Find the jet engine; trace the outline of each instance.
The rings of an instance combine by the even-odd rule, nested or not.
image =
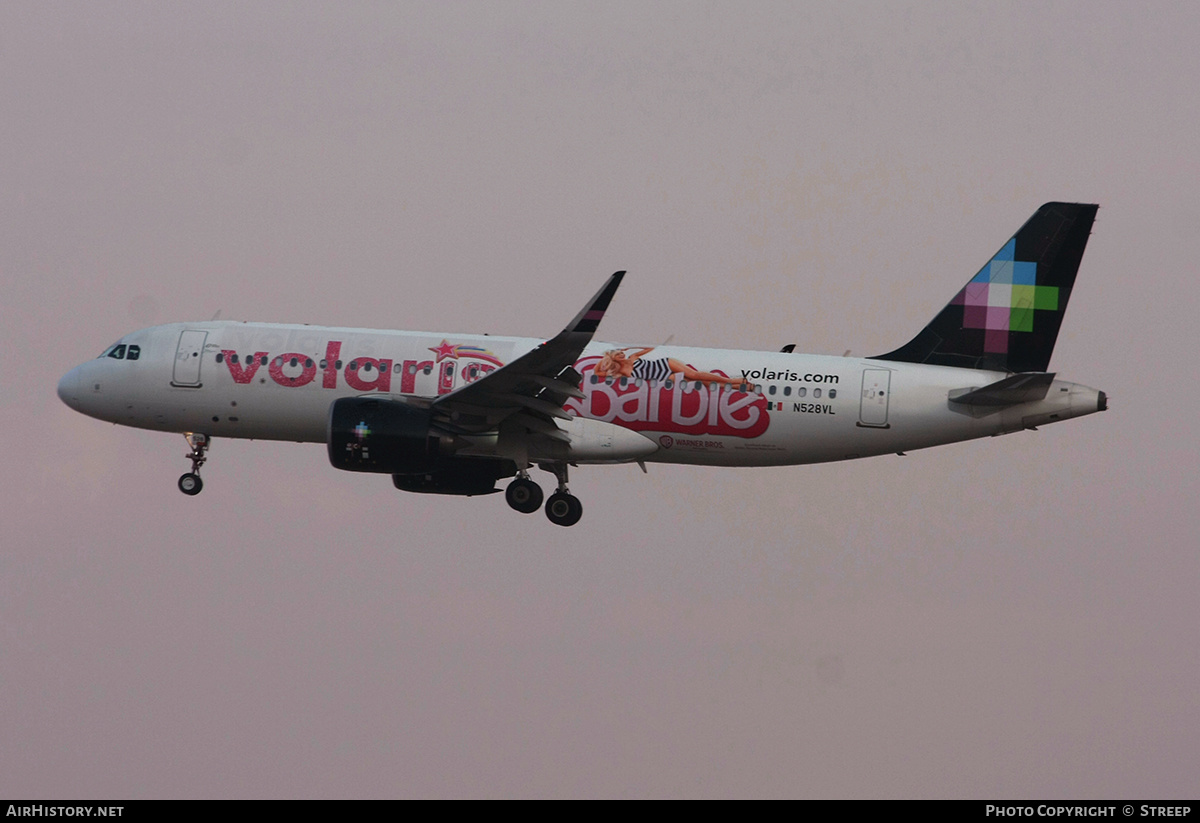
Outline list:
[[[451,434],[439,431],[431,425],[431,410],[384,397],[367,396],[338,399],[330,405],[327,427],[327,446],[330,463],[341,470],[392,474],[397,489],[418,492],[463,495],[479,495],[495,492],[495,480],[514,475],[517,469],[514,461],[495,458],[455,455],[454,451],[468,444]]]

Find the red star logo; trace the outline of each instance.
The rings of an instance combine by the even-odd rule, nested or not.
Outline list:
[[[436,362],[439,363],[446,359],[452,358],[457,359],[457,347],[448,343],[444,338],[442,342],[438,347],[428,349],[436,354]]]

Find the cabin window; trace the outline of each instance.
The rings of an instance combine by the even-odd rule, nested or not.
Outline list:
[[[664,389],[670,390],[674,388],[674,381],[668,378],[664,383]]]
[[[815,388],[813,392],[813,397],[816,398],[820,398],[822,394],[822,390],[819,388]]]
[[[298,358],[291,358],[290,361],[290,367],[294,367],[298,365]]]
[[[792,387],[790,386],[784,386],[783,392],[784,396],[790,396],[792,391]]]
[[[310,358],[306,358],[305,361],[305,368],[312,368],[314,365],[313,360]]]
[[[393,365],[393,372],[396,374],[400,374],[402,371],[402,366],[399,362]]]
[[[828,397],[831,399],[836,398],[837,394],[837,390],[835,389],[829,389],[828,392]]]
[[[776,394],[777,389],[776,385],[772,384],[773,385],[770,385],[768,389],[768,393],[772,396]]]
[[[260,362],[261,366],[267,366],[269,361],[268,362],[268,357],[264,355],[263,357],[262,355]]]
[[[218,352],[215,357],[216,362],[219,363],[223,362],[224,358],[223,353],[219,352]]]
[[[807,394],[807,387],[800,387],[797,391],[797,396],[801,397],[805,397]]]

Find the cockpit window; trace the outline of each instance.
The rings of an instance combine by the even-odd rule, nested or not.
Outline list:
[[[140,356],[140,345],[115,344],[100,355],[98,359],[109,358],[120,360],[138,360]]]

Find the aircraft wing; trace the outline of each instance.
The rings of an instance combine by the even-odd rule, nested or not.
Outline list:
[[[559,334],[493,372],[433,401],[431,407],[435,421],[453,431],[471,433],[489,431],[503,423],[505,427],[545,436],[553,440],[569,442],[567,435],[556,426],[554,419],[571,419],[561,408],[570,397],[583,398],[579,387],[582,377],[572,367],[592,338],[625,273],[619,270],[611,276],[600,290]]]

